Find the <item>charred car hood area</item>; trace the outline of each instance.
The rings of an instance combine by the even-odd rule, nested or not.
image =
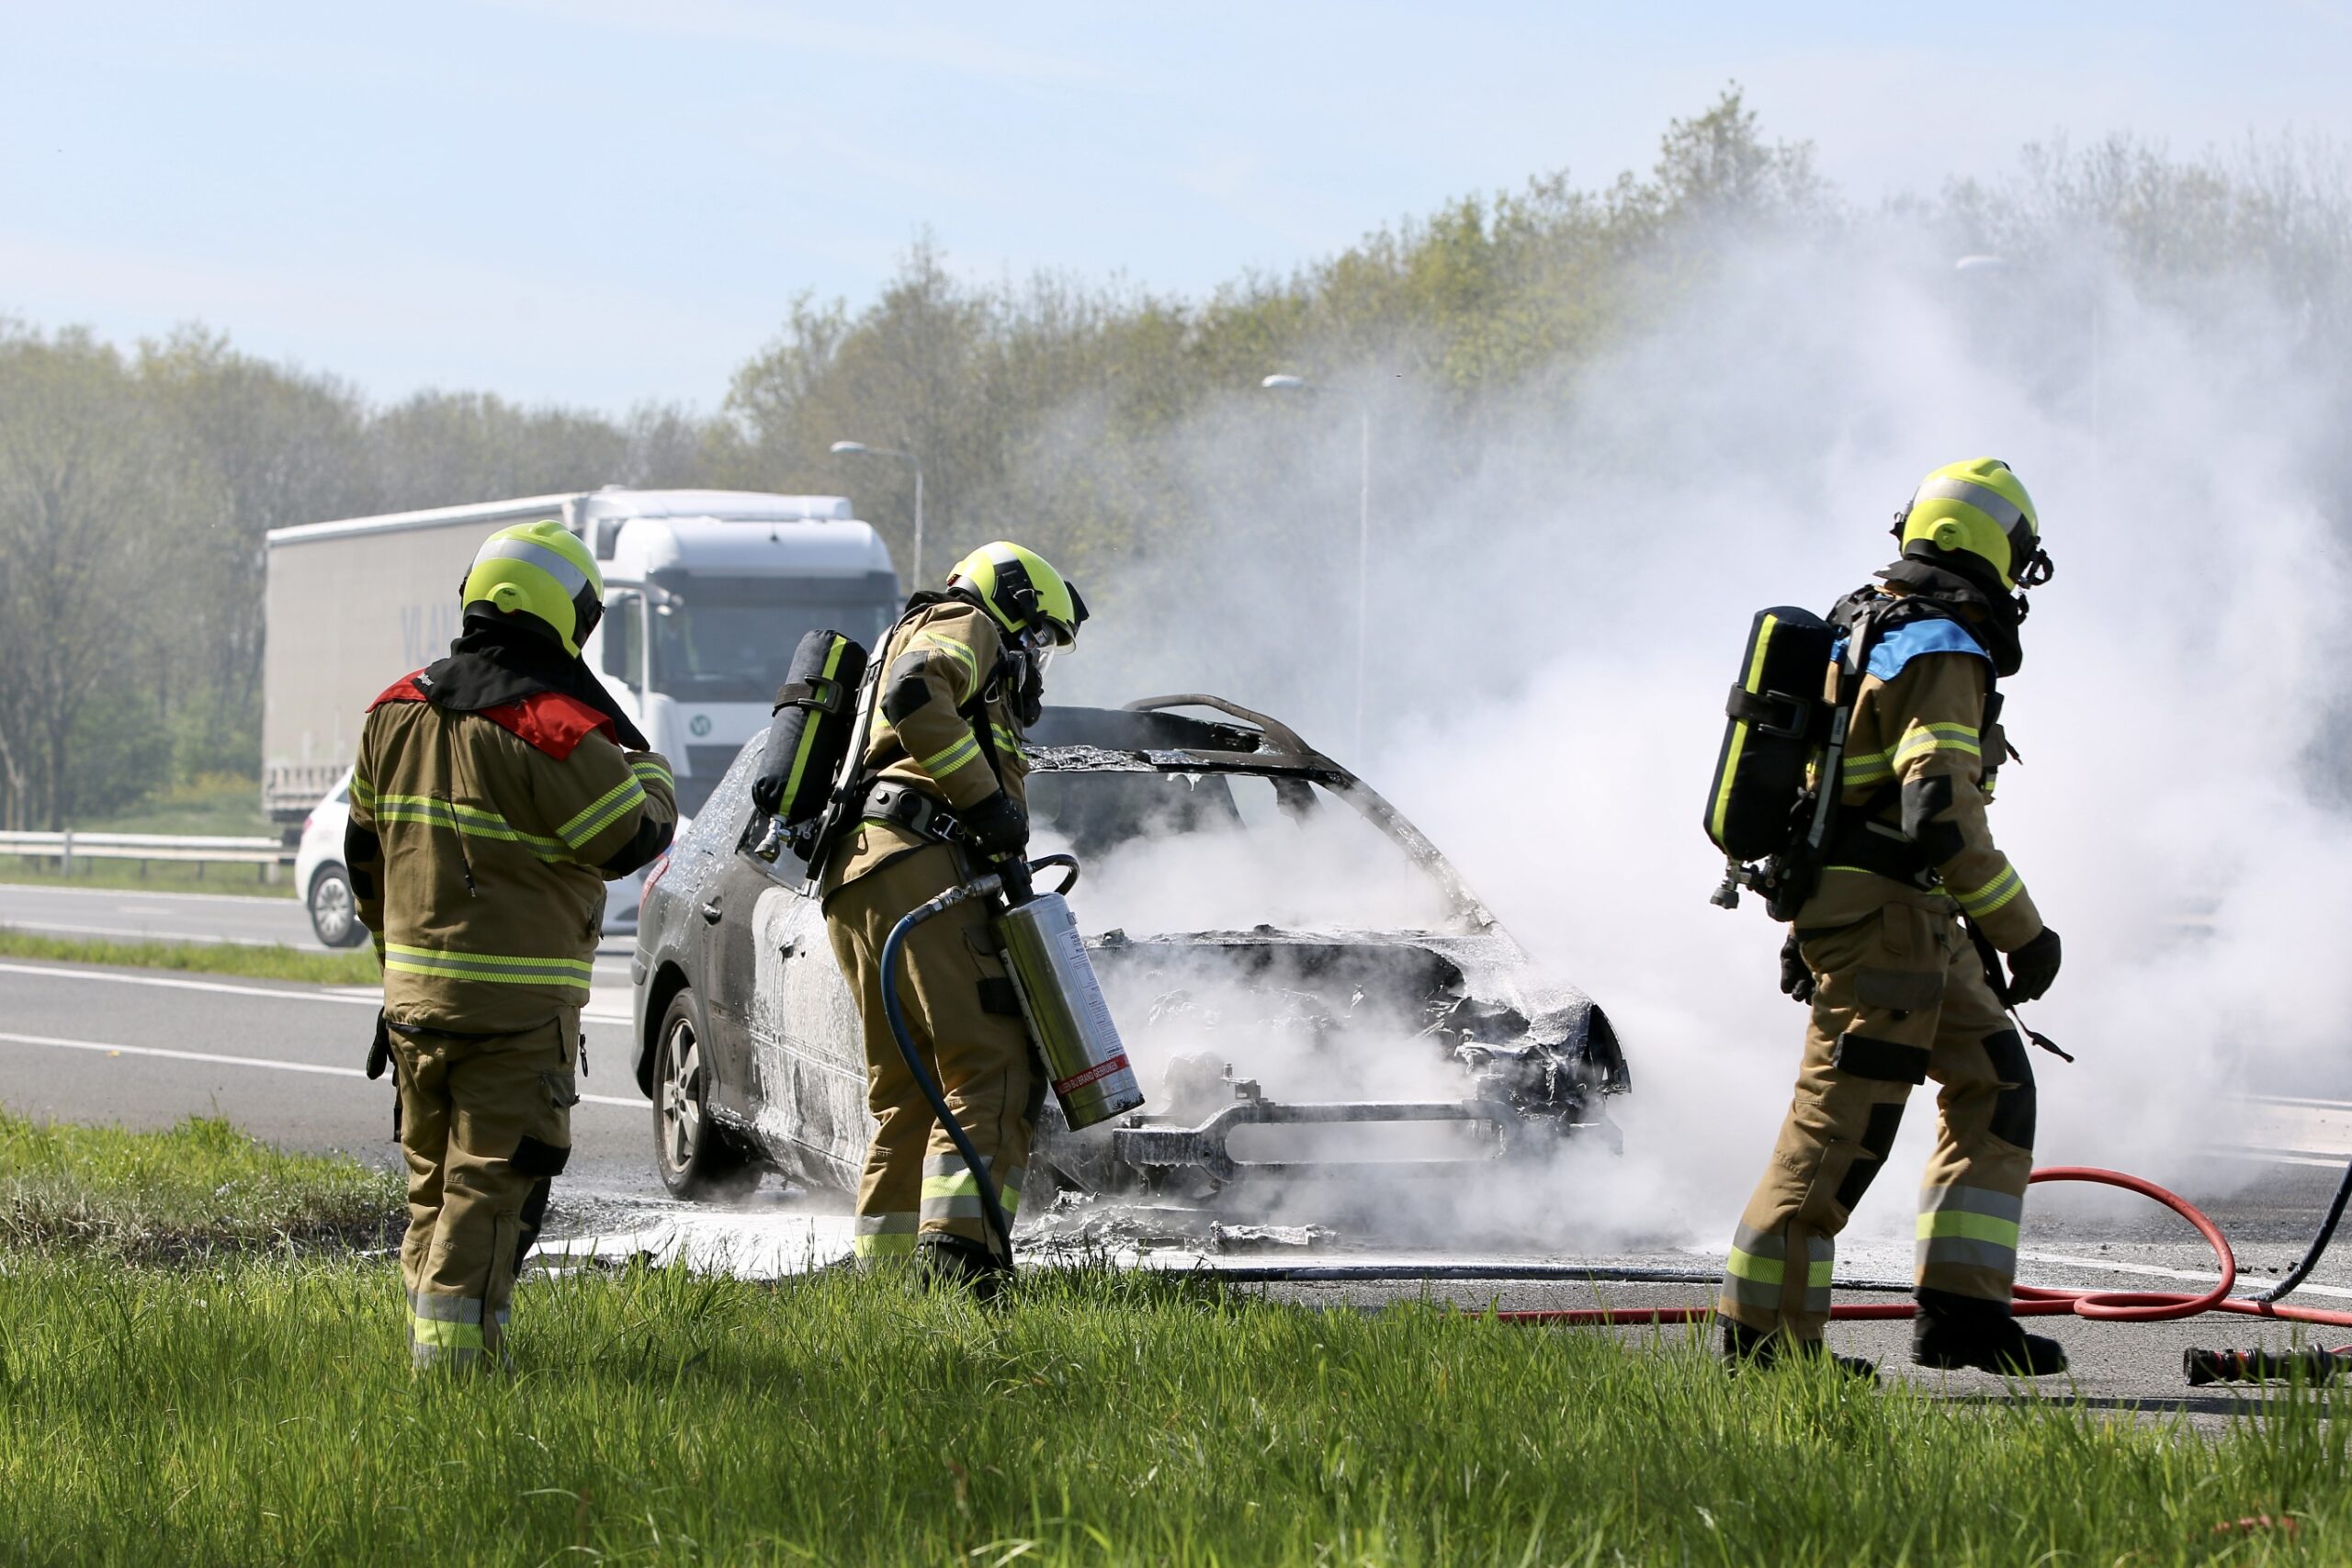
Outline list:
[[[1146,1107],[1110,1128],[1072,1134],[1048,1115],[1041,1150],[1061,1174],[1085,1187],[1204,1198],[1250,1176],[1344,1174],[1369,1164],[1432,1170],[1549,1149],[1571,1133],[1605,1126],[1601,1100],[1630,1089],[1630,1077],[1610,1021],[1588,996],[1566,987],[1526,987],[1527,956],[1499,931],[1472,934],[1261,928],[1134,936],[1116,929],[1087,942],[1149,1099]],[[1363,1134],[1235,1137],[1242,1127],[1357,1126],[1374,1122],[1442,1131],[1369,1162]]]

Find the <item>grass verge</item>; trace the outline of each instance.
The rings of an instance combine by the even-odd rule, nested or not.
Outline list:
[[[264,882],[256,866],[225,863],[207,865],[183,862],[157,861],[143,863],[122,860],[77,858],[71,877],[61,874],[53,860],[29,856],[0,855],[0,883],[45,886],[209,893],[232,896],[289,898],[295,896],[288,868],[279,867],[276,882]]]
[[[895,1280],[829,1275],[778,1290],[666,1270],[526,1281],[516,1298],[515,1378],[414,1385],[404,1365],[399,1283],[386,1266],[256,1261],[168,1274],[52,1256],[10,1268],[0,1354],[0,1554],[20,1561],[718,1562],[944,1563],[2146,1563],[2344,1560],[2346,1436],[2307,1394],[2211,1441],[2064,1404],[1961,1407],[1902,1389],[1871,1394],[1804,1367],[1730,1380],[1696,1347],[1649,1354],[1597,1335],[1521,1331],[1419,1305],[1367,1314],[1202,1298],[1170,1286],[1088,1275],[1031,1282],[1009,1311],[910,1294]],[[2214,1527],[2259,1514],[2294,1524],[2244,1533]]]
[[[57,962],[183,970],[249,977],[340,985],[374,986],[381,979],[373,953],[364,949],[355,952],[306,952],[277,945],[256,946],[230,943],[151,942],[53,936],[0,927],[0,956]]]
[[[280,1152],[250,1139],[221,1120],[192,1119],[164,1134],[38,1122],[0,1111],[0,1246],[13,1254],[72,1252],[124,1262],[184,1261],[237,1252],[389,1245],[405,1224],[400,1179],[348,1160]]]
[[[1654,1353],[1599,1334],[1517,1330],[1427,1305],[1325,1312],[1216,1292],[1187,1280],[1073,1272],[1028,1280],[1001,1311],[910,1291],[901,1278],[825,1273],[777,1288],[645,1268],[526,1280],[515,1299],[516,1375],[456,1383],[410,1378],[397,1275],[386,1263],[211,1247],[177,1251],[178,1268],[126,1267],[107,1229],[39,1223],[0,1241],[0,1558],[21,1562],[303,1562],[1073,1563],[2242,1563],[2346,1559],[2346,1432],[2307,1391],[2211,1439],[2059,1402],[1958,1405],[1902,1387],[1867,1393],[1813,1365],[1727,1378],[1693,1338]],[[176,1213],[217,1238],[256,1238],[307,1204],[383,1203],[387,1180],[335,1161],[273,1156],[213,1122],[136,1135],[0,1122],[0,1179],[157,1228]]]

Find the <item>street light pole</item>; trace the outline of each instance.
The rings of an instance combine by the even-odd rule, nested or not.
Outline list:
[[[831,444],[830,451],[832,455],[876,457],[904,461],[912,468],[914,474],[913,540],[910,581],[918,592],[923,585],[922,562],[924,548],[924,530],[923,511],[924,481],[922,464],[914,455],[906,451],[876,447],[856,441],[840,440]]]
[[[1363,740],[1368,622],[1370,450],[1370,406],[1367,399],[1357,397],[1360,423],[1360,471],[1356,626],[1354,671],[1354,702],[1351,750],[1362,766]]]
[[[1360,425],[1360,467],[1352,711],[1351,750],[1361,763],[1363,744],[1368,634],[1369,513],[1370,493],[1370,399],[1351,389],[1331,387],[1292,375],[1275,374],[1262,378],[1261,389],[1287,392],[1323,393],[1351,398],[1356,404]]]

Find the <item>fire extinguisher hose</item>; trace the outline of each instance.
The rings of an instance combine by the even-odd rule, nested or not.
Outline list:
[[[2213,1252],[2221,1276],[2204,1292],[2089,1292],[2017,1285],[2012,1306],[2018,1316],[2072,1315],[2104,1321],[2153,1323],[2184,1319],[2212,1311],[2287,1321],[2352,1327],[2352,1313],[2287,1304],[2275,1299],[2283,1289],[2256,1299],[2232,1297],[2237,1272],[2234,1256],[2224,1235],[2213,1222],[2186,1200],[2149,1180],[2121,1172],[2089,1167],[2052,1167],[2033,1171],[2029,1182],[2079,1181],[2120,1188],[2161,1203],[2194,1226]],[[1715,1315],[1713,1307],[1629,1307],[1499,1312],[1498,1321],[1521,1325],[1632,1325],[1700,1322]],[[1834,1304],[1829,1316],[1838,1320],[1906,1319],[1917,1314],[1914,1303]],[[2352,1193],[2352,1170],[2348,1172],[2335,1212],[2300,1266],[2294,1283],[2309,1271],[2341,1212],[2344,1195]]]
[[[923,922],[970,898],[993,897],[1001,887],[1001,880],[991,873],[952,889],[910,911],[898,921],[885,941],[880,958],[880,988],[887,1021],[903,1060],[941,1127],[945,1130],[975,1182],[988,1224],[997,1240],[1002,1258],[1009,1263],[1013,1256],[1009,1220],[1003,1210],[996,1180],[922,1061],[913,1043],[906,1020],[899,985],[899,958],[909,936]]]

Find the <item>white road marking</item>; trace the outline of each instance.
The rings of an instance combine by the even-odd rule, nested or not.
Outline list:
[[[372,995],[353,995],[339,989],[317,988],[292,990],[157,976],[128,975],[90,968],[67,968],[0,962],[0,972],[86,982],[113,983],[302,1001],[323,1001],[379,1007],[381,999]]]
[[[0,962],[0,974],[21,974],[40,977],[123,984],[298,1001],[322,1001],[369,1007],[381,1007],[380,994],[371,989],[344,987],[313,987],[301,989],[288,989],[148,975],[130,975],[91,968],[69,968]],[[582,1010],[583,1021],[628,1024],[634,1021],[627,1010]]]
[[[100,1053],[111,1056],[139,1056],[339,1077],[365,1078],[361,1068],[85,1041],[0,1032],[0,1042],[28,1045]],[[650,1102],[645,1100],[582,1094],[580,1102],[616,1106],[635,1110],[650,1109]]]
[[[29,1045],[98,1052],[112,1055],[150,1056],[220,1065],[266,1068],[341,1077],[365,1077],[359,1068],[93,1042],[0,1032],[0,1042]]]

